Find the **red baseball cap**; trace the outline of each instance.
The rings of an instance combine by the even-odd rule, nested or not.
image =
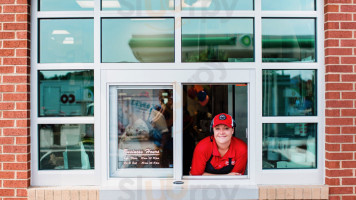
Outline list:
[[[221,113],[217,115],[213,118],[212,127],[214,127],[221,124],[225,125],[231,128],[235,126],[232,118],[229,114]]]

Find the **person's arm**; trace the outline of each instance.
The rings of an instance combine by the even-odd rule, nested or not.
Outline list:
[[[246,167],[247,163],[247,146],[244,142],[240,141],[242,142],[238,144],[240,148],[238,150],[236,153],[235,161],[235,165],[231,173],[238,173],[236,174],[230,174],[233,175],[243,175],[245,172]]]
[[[206,162],[207,162],[209,158],[207,152],[208,151],[209,151],[211,155],[211,150],[209,149],[204,148],[202,145],[198,145],[200,144],[199,142],[194,151],[191,168],[190,175],[204,175],[205,168],[206,166]]]

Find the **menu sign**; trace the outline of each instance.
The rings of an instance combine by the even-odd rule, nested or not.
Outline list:
[[[128,149],[124,149],[124,155],[123,168],[160,168],[160,152],[159,150],[147,149],[141,150],[143,149],[136,150]]]

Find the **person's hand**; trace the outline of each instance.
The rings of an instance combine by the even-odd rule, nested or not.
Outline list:
[[[241,173],[235,172],[230,172],[230,173],[226,175],[243,175]]]

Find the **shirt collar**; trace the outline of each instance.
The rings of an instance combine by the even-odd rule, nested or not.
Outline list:
[[[213,138],[213,150],[212,152],[213,156],[217,156],[221,157],[220,153],[219,153],[218,149],[214,136],[212,136]],[[231,140],[230,146],[227,152],[224,156],[224,157],[228,156],[226,157],[230,158],[234,157],[232,151],[231,145],[233,145],[233,140]]]

